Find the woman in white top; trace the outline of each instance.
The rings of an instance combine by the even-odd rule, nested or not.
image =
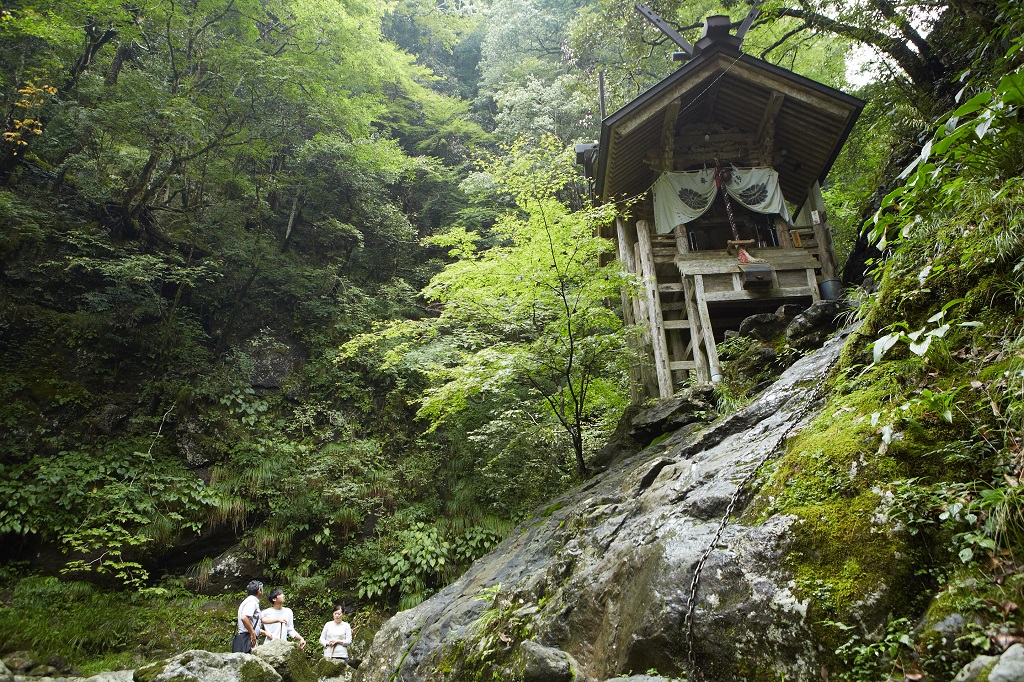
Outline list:
[[[319,640],[324,647],[324,658],[331,660],[343,660],[348,663],[348,651],[347,647],[351,645],[352,639],[352,631],[350,625],[343,620],[344,614],[343,606],[339,603],[333,611],[333,620],[325,624]]]
[[[263,625],[263,630],[266,635],[265,642],[275,639],[285,640],[292,637],[298,640],[300,648],[306,648],[306,640],[295,630],[293,613],[291,609],[283,606],[284,600],[284,594],[281,589],[276,588],[270,591],[269,597],[272,607],[262,610],[261,617]]]

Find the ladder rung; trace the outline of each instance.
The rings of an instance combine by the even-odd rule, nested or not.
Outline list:
[[[670,370],[696,370],[696,361],[675,361],[669,363]]]
[[[686,319],[687,320],[664,320],[663,323],[665,329],[690,329],[691,325],[690,320]]]

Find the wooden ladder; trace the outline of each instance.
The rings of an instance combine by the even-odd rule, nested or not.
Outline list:
[[[709,382],[712,378],[712,367],[717,368],[717,354],[707,308],[702,296],[697,295],[699,284],[691,277],[684,277],[676,266],[676,256],[686,252],[685,232],[679,227],[674,233],[662,235],[652,234],[640,235],[641,230],[646,231],[646,224],[641,222],[638,226],[639,249],[649,248],[652,268],[670,263],[670,267],[660,269],[661,275],[656,277],[657,287],[650,299],[656,299],[656,317],[652,326],[660,330],[664,340],[660,354],[655,344],[656,363],[668,377],[664,382],[670,382],[673,390],[690,381],[692,375],[698,382]]]

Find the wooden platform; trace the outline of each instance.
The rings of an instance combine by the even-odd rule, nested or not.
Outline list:
[[[723,251],[691,252],[685,255],[677,254],[673,260],[682,275],[699,275],[740,273],[739,263],[736,256],[727,254]],[[752,257],[765,259],[775,270],[805,270],[819,267],[817,260],[806,250],[798,248],[765,248],[747,250]]]

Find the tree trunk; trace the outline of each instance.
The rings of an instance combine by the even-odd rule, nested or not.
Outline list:
[[[296,192],[291,209],[282,246],[282,252],[287,250],[295,221],[300,205],[301,189],[296,191]]]
[[[134,47],[131,43],[127,45],[121,45],[116,51],[112,61],[105,74],[104,83],[105,87],[113,87],[117,85],[119,75],[125,62],[134,58]]]
[[[60,91],[62,95],[67,93],[76,86],[81,75],[88,69],[97,53],[104,45],[112,40],[118,35],[118,31],[111,26],[105,29],[98,26],[93,18],[89,16],[88,23],[84,28],[86,35],[82,53],[72,68]]]

